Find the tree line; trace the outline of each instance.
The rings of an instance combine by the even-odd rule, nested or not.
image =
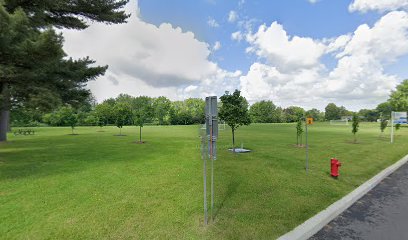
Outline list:
[[[205,104],[204,99],[190,98],[183,101],[172,101],[164,96],[153,98],[146,96],[135,97],[125,94],[121,94],[117,97],[108,99],[98,104],[91,96],[80,102],[82,104],[61,104],[51,111],[47,108],[36,107],[29,105],[22,105],[19,107],[14,107],[11,116],[13,126],[37,126],[42,124],[46,124],[52,126],[71,126],[73,121],[77,125],[96,125],[100,126],[109,125],[142,125],[146,124],[163,125],[180,125],[203,124],[205,120],[204,108]],[[317,109],[306,110],[297,106],[292,106],[285,108],[277,106],[271,101],[260,101],[255,103],[250,106],[247,102],[246,104],[251,122],[256,123],[288,123],[297,122],[300,118],[307,117],[312,117],[316,121],[320,121],[337,120],[344,116],[352,116],[356,113],[361,121],[369,121],[373,122],[379,119],[389,119],[391,111],[408,111],[408,101],[404,101],[408,95],[408,81],[404,80],[390,95],[390,99],[386,102],[380,104],[374,109],[362,109],[357,112],[348,111],[345,107],[330,103],[326,107],[324,112]],[[75,115],[75,120],[66,121],[68,114]]]

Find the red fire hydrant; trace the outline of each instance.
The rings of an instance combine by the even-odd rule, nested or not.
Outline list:
[[[331,176],[337,178],[339,175],[339,168],[341,165],[341,164],[338,159],[334,158],[332,158],[331,161]]]

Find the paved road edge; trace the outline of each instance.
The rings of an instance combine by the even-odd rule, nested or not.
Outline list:
[[[392,165],[382,171],[341,199],[337,201],[325,209],[309,219],[302,224],[298,226],[294,229],[278,238],[278,240],[305,240],[311,237],[336,217],[339,215],[367,193],[377,185],[385,178],[391,174],[403,165],[408,162],[408,155],[407,155]]]

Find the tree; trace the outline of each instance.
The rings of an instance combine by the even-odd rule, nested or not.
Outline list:
[[[0,117],[0,141],[7,141],[6,131],[13,102],[21,106],[28,102],[33,95],[37,97],[52,96],[56,99],[61,99],[63,103],[70,103],[73,107],[76,100],[88,97],[90,92],[84,88],[86,82],[95,78],[105,72],[106,67],[90,67],[95,62],[87,58],[77,60],[67,59],[62,49],[63,38],[61,34],[56,34],[52,27],[60,27],[74,29],[86,29],[88,20],[107,23],[123,23],[128,17],[121,8],[129,1],[125,0],[118,1],[112,0],[105,1],[99,0],[80,1],[64,0],[47,1],[43,0],[37,1],[30,1],[2,0],[0,4],[0,92],[1,96]],[[46,92],[54,94],[42,94]]]
[[[58,28],[77,29],[84,29],[88,27],[89,20],[96,22],[100,22],[108,24],[112,24],[125,23],[129,15],[125,14],[124,10],[120,10],[128,3],[128,0],[90,0],[84,1],[62,0],[55,0],[51,1],[45,0],[32,1],[12,0],[4,0],[4,5],[8,12],[13,13],[21,8],[29,18],[29,19],[33,28],[42,28],[45,26],[54,26]]]
[[[370,122],[376,122],[379,118],[379,114],[377,110],[363,109],[361,109],[358,114],[361,116],[363,116],[364,120]]]
[[[269,123],[278,122],[278,118],[276,115],[276,107],[273,103],[272,101],[261,101],[253,104],[250,108],[249,113],[250,111],[251,120],[252,122],[263,123]]]
[[[227,92],[222,96],[220,98],[222,105],[219,111],[219,118],[227,123],[230,127],[232,131],[232,146],[235,153],[235,132],[239,126],[246,125],[250,125],[251,121],[248,111],[248,103],[244,97],[240,95],[240,91],[235,90],[233,94]]]
[[[136,125],[137,126],[139,126],[139,143],[143,143],[142,140],[142,129],[146,121],[153,117],[154,114],[153,109],[153,100],[149,97],[145,96],[141,96],[136,98],[135,99],[134,97],[132,106],[133,114],[133,118]]]
[[[119,102],[117,103],[116,103],[113,109],[113,111],[115,118],[115,123],[117,127],[118,127],[120,131],[119,136],[123,136],[122,135],[121,131],[124,125],[129,124],[132,122],[133,115],[132,114],[132,109],[131,105],[125,102]]]
[[[302,145],[302,141],[303,127],[303,122],[302,118],[299,118],[296,125],[297,135],[297,146],[301,146]],[[299,143],[300,141],[300,145]]]
[[[59,111],[58,111],[61,118],[61,121],[64,125],[69,126],[70,126],[72,131],[72,135],[74,135],[74,129],[76,126],[78,122],[78,117],[73,108],[69,105],[68,105],[60,108]]]
[[[381,136],[383,136],[383,133],[386,128],[388,124],[388,120],[386,119],[381,119],[380,124]]]
[[[354,136],[354,143],[358,142],[357,141],[356,136],[357,131],[358,133],[359,127],[359,118],[357,114],[355,113],[353,114],[352,123],[352,132]]]
[[[155,98],[153,104],[154,112],[154,116],[157,118],[159,125],[163,125],[165,120],[166,116],[168,116],[170,111],[171,105],[171,101],[167,98],[163,96],[159,96],[161,97]]]
[[[313,109],[306,111],[305,116],[309,118],[313,118],[315,122],[316,121],[320,121],[324,120],[324,114],[317,109],[313,108]]]
[[[397,123],[395,126],[396,131],[398,131],[400,129],[401,125],[400,123]]]
[[[407,79],[397,86],[395,91],[392,91],[390,97],[389,102],[392,107],[394,111],[408,112],[408,79]]]
[[[341,109],[338,107],[333,103],[329,103],[325,108],[325,119],[328,120],[336,120],[341,118]]]
[[[393,108],[390,102],[386,102],[379,104],[376,108],[377,111],[380,115],[380,119],[388,119],[391,115],[392,110],[393,112]]]
[[[283,110],[285,114],[286,120],[286,122],[297,122],[298,119],[304,117],[305,111],[303,108],[295,106],[291,106]]]

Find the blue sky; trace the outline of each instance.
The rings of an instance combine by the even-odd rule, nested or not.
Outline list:
[[[206,0],[187,1],[183,0],[131,0],[126,9],[132,16],[127,24],[117,25],[92,24],[86,31],[63,30],[66,40],[65,49],[71,56],[80,57],[88,55],[100,64],[108,64],[110,68],[105,76],[88,85],[99,101],[125,93],[133,95],[166,96],[174,100],[181,100],[190,97],[220,96],[226,91],[237,89],[252,103],[262,100],[270,100],[284,107],[295,105],[308,109],[313,108],[323,109],[330,101],[353,110],[374,107],[388,98],[389,93],[400,82],[407,77],[408,51],[408,0],[273,0],[238,0],[234,1]]]
[[[245,20],[253,20],[253,31],[262,23],[269,24],[276,21],[285,26],[286,31],[291,35],[302,36],[321,39],[334,37],[354,31],[360,25],[366,23],[371,25],[382,16],[375,12],[362,14],[358,12],[348,12],[350,1],[340,0],[321,0],[315,3],[311,3],[307,0],[256,0],[249,1],[197,0],[193,1],[177,0],[168,1],[158,0],[139,0],[139,6],[142,12],[142,19],[157,26],[164,22],[168,22],[180,27],[185,31],[194,32],[199,40],[212,44],[219,41],[223,47],[212,55],[212,59],[218,62],[221,67],[230,71],[241,70],[248,70],[255,57],[245,54],[245,49],[249,45],[242,41],[238,43],[231,40],[231,33],[241,30],[237,22]],[[228,22],[229,11],[236,11],[239,19],[233,23]],[[212,27],[207,24],[210,17],[218,23],[220,27]]]

